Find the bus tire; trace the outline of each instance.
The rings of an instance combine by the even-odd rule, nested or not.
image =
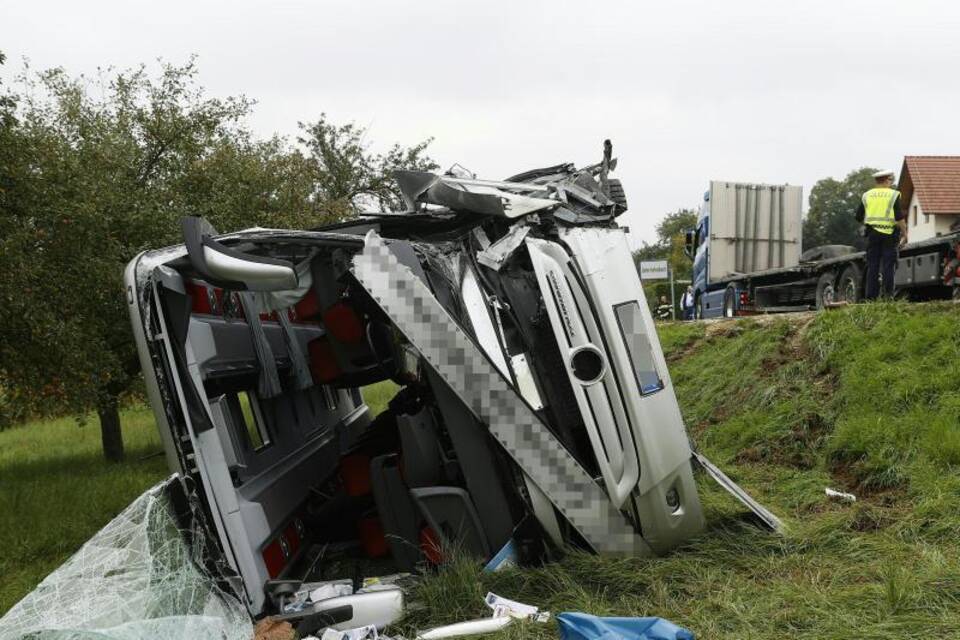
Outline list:
[[[723,302],[723,317],[728,318],[734,318],[736,315],[736,290],[734,285],[729,285],[725,291]]]

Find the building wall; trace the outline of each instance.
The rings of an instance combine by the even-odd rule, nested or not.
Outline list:
[[[911,200],[908,211],[908,236],[911,243],[935,237],[939,234],[949,233],[950,227],[958,218],[953,215],[928,215],[924,213],[916,193],[914,193]]]

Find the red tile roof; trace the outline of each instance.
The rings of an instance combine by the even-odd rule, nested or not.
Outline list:
[[[909,203],[915,190],[923,212],[927,214],[947,214],[960,215],[960,156],[905,156],[899,185],[905,203]]]

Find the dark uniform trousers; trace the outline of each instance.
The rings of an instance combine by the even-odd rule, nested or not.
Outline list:
[[[882,274],[882,282],[883,292],[886,297],[893,297],[894,287],[894,275],[897,258],[897,250],[900,236],[899,229],[895,229],[892,234],[883,234],[868,226],[867,232],[866,262],[867,266],[865,298],[871,301],[879,296],[880,284],[877,276]]]

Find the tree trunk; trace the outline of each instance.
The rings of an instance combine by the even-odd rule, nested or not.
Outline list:
[[[111,462],[121,462],[124,457],[124,451],[117,397],[111,395],[103,398],[99,403],[97,410],[100,422],[103,454],[106,459]]]

